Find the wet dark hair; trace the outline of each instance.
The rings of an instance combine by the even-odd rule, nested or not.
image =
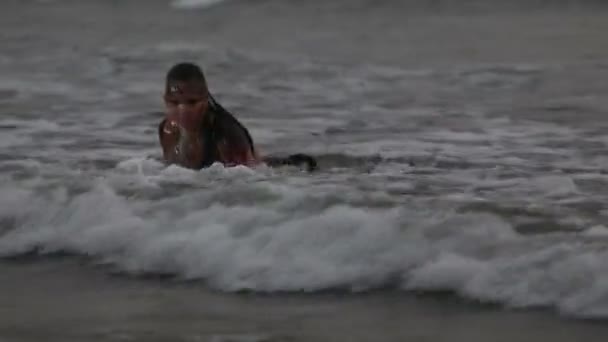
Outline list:
[[[168,88],[171,81],[192,82],[201,82],[208,93],[210,107],[220,114],[225,113],[229,113],[226,109],[219,104],[211,94],[208,89],[205,77],[200,67],[193,63],[187,62],[183,62],[174,65],[168,72],[166,77],[165,92],[168,93]]]
[[[175,65],[169,70],[166,76],[165,91],[168,92],[168,87],[171,81],[192,82],[200,82],[207,90],[207,85],[205,77],[200,67],[195,64],[187,62],[183,62]]]

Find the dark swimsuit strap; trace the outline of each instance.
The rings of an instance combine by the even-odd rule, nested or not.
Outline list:
[[[217,102],[211,94],[209,94],[209,105],[215,115],[227,115],[230,121],[239,127],[245,134],[250,146],[251,151],[255,156],[255,149],[253,140],[248,130],[237,120],[222,106]]]
[[[204,126],[202,130],[203,140],[203,156],[202,167],[205,168],[210,166],[214,163],[219,160],[219,154],[217,146],[216,134],[216,130],[212,126],[215,120],[211,120],[210,124]]]
[[[252,137],[246,128],[237,120],[223,107],[217,102],[211,94],[209,94],[209,111],[208,120],[204,125],[202,131],[204,142],[204,154],[203,167],[207,167],[219,160],[218,143],[222,137],[222,132],[219,125],[217,124],[219,120],[228,120],[239,128],[245,135],[252,153],[255,156],[255,149]]]

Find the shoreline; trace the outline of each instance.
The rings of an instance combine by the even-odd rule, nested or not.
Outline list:
[[[583,339],[587,341],[604,341],[608,336],[608,327],[598,322],[565,318],[547,310],[512,310],[493,305],[483,305],[467,302],[450,295],[421,295],[388,291],[381,291],[362,294],[329,293],[309,294],[235,294],[212,291],[194,282],[178,282],[111,275],[95,268],[81,265],[76,261],[65,259],[57,261],[0,261],[0,340],[5,341],[33,341],[43,339],[50,341],[107,341],[120,340],[139,341],[162,340],[189,341],[193,340],[232,341],[389,341],[397,340],[463,341],[530,341],[549,340],[556,342]]]

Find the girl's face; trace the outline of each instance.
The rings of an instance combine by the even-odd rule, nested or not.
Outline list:
[[[169,122],[179,126],[187,130],[194,130],[201,126],[208,108],[208,91],[203,83],[194,81],[190,82],[172,81],[168,85],[164,97],[166,117]]]

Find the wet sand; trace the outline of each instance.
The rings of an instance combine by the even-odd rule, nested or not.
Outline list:
[[[501,309],[494,306],[463,302],[448,295],[422,295],[382,291],[368,294],[335,293],[274,295],[218,293],[207,289],[199,282],[179,283],[166,279],[145,279],[114,275],[89,265],[80,265],[73,261],[4,261],[0,265],[0,340],[5,341],[275,341],[551,341],[604,341],[608,335],[608,326],[598,322],[568,319],[541,311],[536,312]]]

